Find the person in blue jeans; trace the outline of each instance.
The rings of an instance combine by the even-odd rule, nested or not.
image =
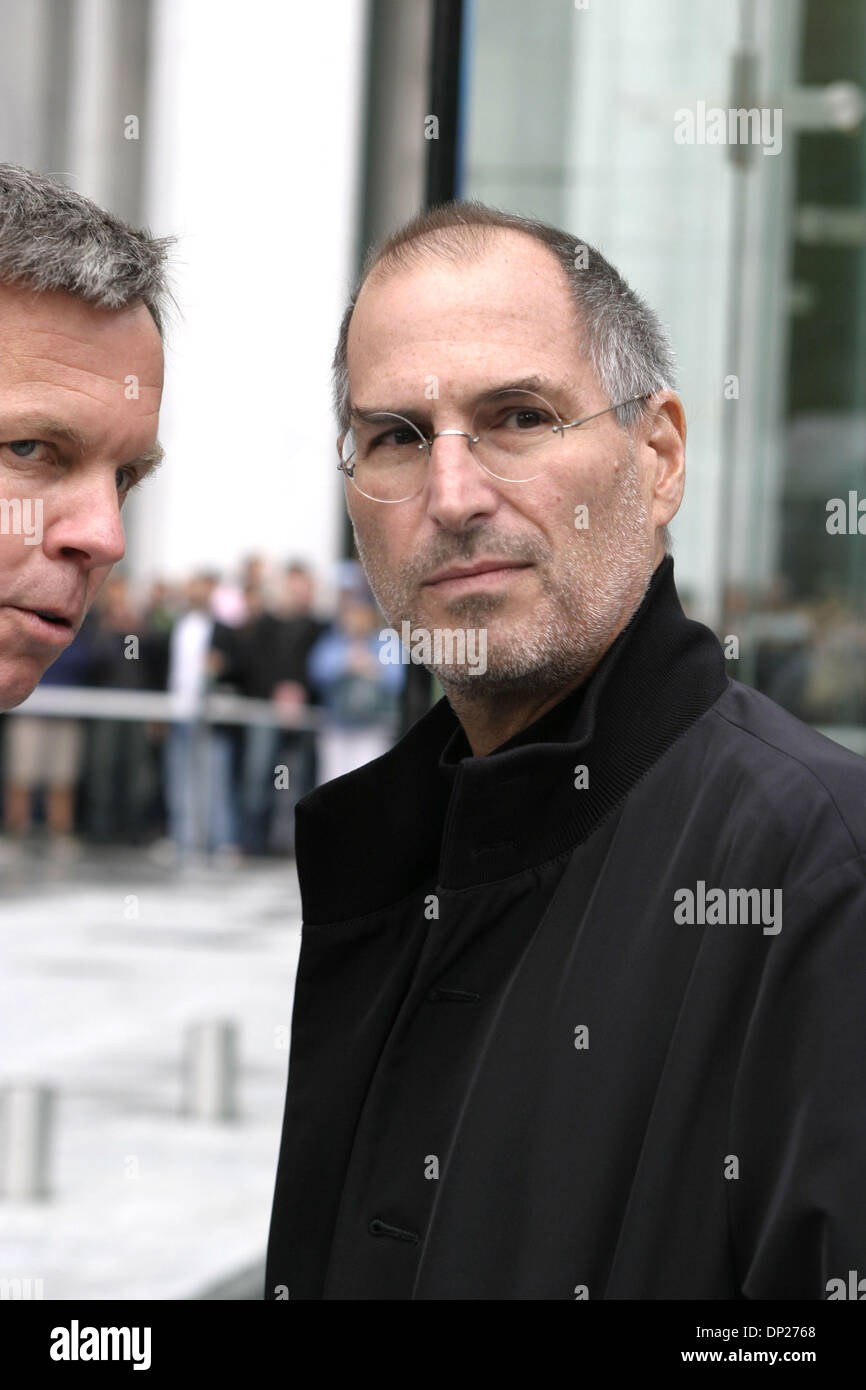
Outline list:
[[[381,617],[372,596],[358,585],[340,591],[335,624],[321,637],[310,652],[308,670],[311,683],[319,693],[324,711],[324,722],[319,741],[319,781],[325,783],[366,763],[386,752],[393,742],[399,695],[405,679],[404,665],[382,661],[383,646],[379,639]]]

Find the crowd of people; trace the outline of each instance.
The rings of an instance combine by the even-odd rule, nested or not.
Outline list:
[[[380,661],[382,620],[359,566],[347,561],[339,568],[334,611],[324,618],[316,606],[316,577],[305,563],[293,562],[276,571],[261,557],[247,559],[236,582],[202,571],[179,585],[155,581],[141,602],[122,573],[111,575],[75,641],[44,674],[40,686],[168,693],[173,697],[171,719],[155,719],[137,702],[120,702],[109,718],[23,712],[3,716],[2,761],[4,846],[7,853],[25,852],[36,836],[58,857],[78,855],[82,842],[148,845],[163,862],[192,860],[206,854],[229,865],[245,857],[294,851],[294,805],[308,790],[383,753],[394,739],[405,667]],[[219,721],[201,718],[209,693],[236,696]]]

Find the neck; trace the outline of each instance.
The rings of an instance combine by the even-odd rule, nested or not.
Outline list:
[[[446,689],[448,700],[462,726],[474,756],[485,756],[528,727],[584,682],[592,672],[593,667],[589,670],[582,672],[571,681],[551,691],[516,691],[512,693],[493,692],[490,700],[467,699],[460,689]]]

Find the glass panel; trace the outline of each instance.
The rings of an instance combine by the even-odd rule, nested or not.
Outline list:
[[[842,741],[866,752],[866,190],[863,101],[866,84],[866,7],[857,0],[762,0],[722,6],[711,0],[610,0],[606,5],[537,5],[530,20],[523,0],[473,0],[467,26],[464,195],[550,221],[596,245],[661,315],[672,333],[689,424],[687,497],[672,527],[678,588],[689,611],[729,639],[729,671]]]

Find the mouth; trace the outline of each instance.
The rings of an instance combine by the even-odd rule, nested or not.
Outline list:
[[[436,574],[425,582],[425,587],[432,589],[439,593],[457,593],[473,588],[493,588],[531,567],[528,563],[514,563],[498,560],[478,561],[475,565],[465,566],[452,566]]]
[[[52,645],[67,645],[75,635],[74,624],[67,616],[58,610],[46,609],[35,609],[11,606],[11,610],[21,615],[31,632],[41,640]]]

